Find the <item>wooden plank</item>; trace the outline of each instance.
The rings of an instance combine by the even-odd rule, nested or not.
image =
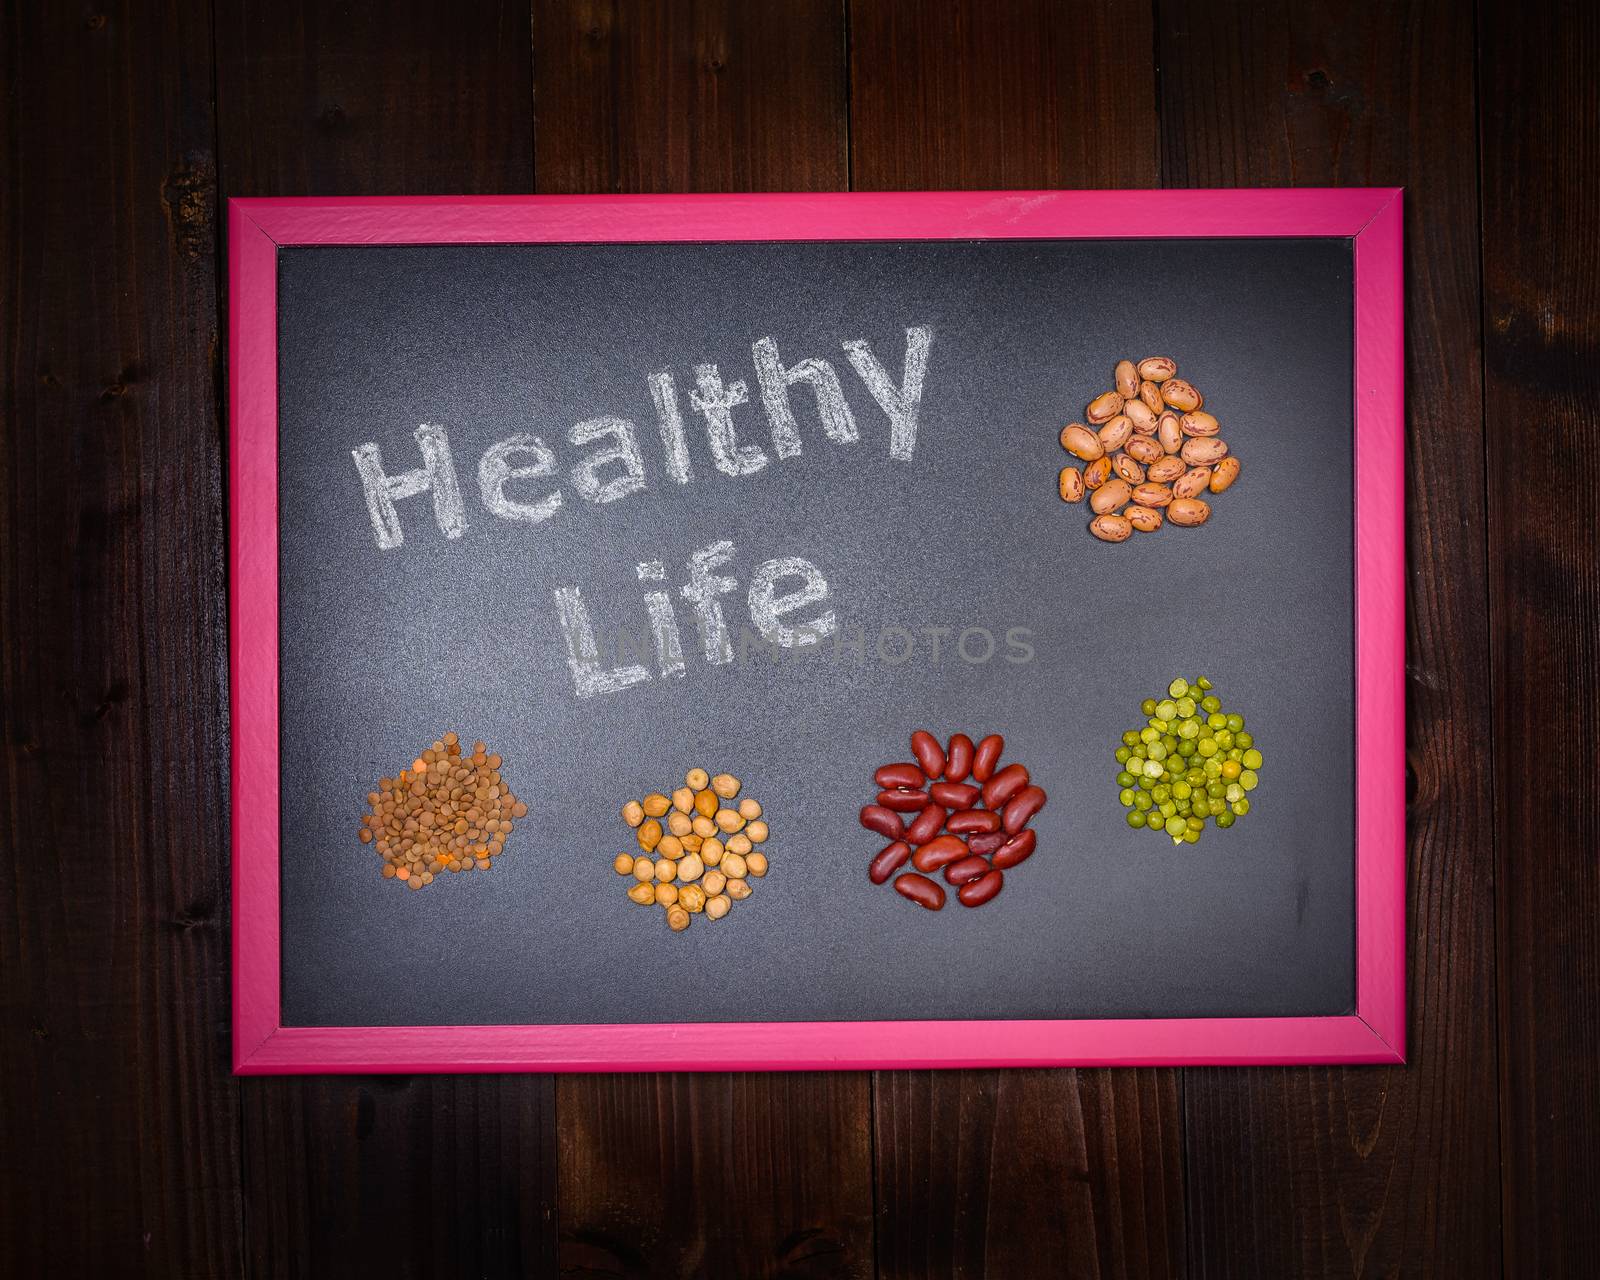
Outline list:
[[[966,1071],[952,1072],[879,1072],[876,1079],[880,1274],[886,1277],[979,1276],[1168,1276],[1183,1271],[1181,1116],[1175,1071]]]
[[[862,190],[1143,187],[1159,185],[1151,6],[1132,1],[1009,0],[1001,5],[975,0],[854,0],[850,6],[852,186]]]
[[[843,18],[839,0],[789,0],[782,4],[753,4],[738,0],[533,0],[536,64],[538,185],[543,193],[759,190],[834,190],[846,186],[846,99]]]
[[[561,1267],[564,1276],[869,1276],[873,1268],[869,1082],[865,1074],[769,1075],[713,1073],[651,1076],[569,1076],[559,1079]],[[831,0],[762,7],[729,0],[567,3],[535,0],[538,188],[541,192],[835,188],[846,183],[843,11]]]
[[[228,196],[527,193],[533,177],[530,23],[526,8],[477,0],[440,5],[411,0],[371,5],[268,3],[264,0],[216,0],[218,113],[226,148],[222,175]]]
[[[1179,1078],[1174,1071],[879,1072],[874,1086],[879,1270],[886,1278],[982,1275],[1162,1276],[1182,1274],[1184,1247]],[[1060,5],[1038,0],[1001,5],[858,0],[851,5],[852,183],[862,189],[1156,186],[1158,143],[1151,69],[1152,33],[1150,7],[1133,3]]]
[[[1403,479],[1408,511],[1411,962],[1410,1066],[1395,1069],[1193,1070],[1184,1073],[1192,1270],[1198,1275],[1496,1274],[1499,1262],[1495,1059],[1493,855],[1490,830],[1489,631],[1485,620],[1481,401],[1475,174],[1462,149],[1474,128],[1473,77],[1440,72],[1471,65],[1474,38],[1471,9],[1439,0],[1357,8],[1322,0],[1249,10],[1206,0],[1161,5],[1162,124],[1165,177],[1170,185],[1407,184],[1407,307],[1408,474]]]
[[[238,1275],[241,1271],[236,1092],[228,1070],[228,904],[223,497],[216,373],[215,241],[216,198],[209,19],[203,4],[111,2],[94,6],[9,5],[0,45],[0,457],[0,842],[5,870],[0,889],[0,1273],[10,1276]]]
[[[698,1276],[777,1277],[792,1280],[873,1276],[870,1087],[864,1072],[778,1074],[742,1073],[568,1076],[559,1079],[561,1274],[569,1278]]]
[[[1551,1277],[1593,1275],[1600,1246],[1600,1083],[1600,799],[1592,769],[1600,734],[1600,690],[1594,679],[1600,639],[1600,496],[1591,478],[1600,453],[1600,375],[1594,318],[1600,281],[1596,244],[1595,120],[1600,119],[1600,91],[1593,77],[1551,74],[1550,51],[1570,66],[1591,66],[1600,51],[1600,26],[1594,8],[1543,0],[1517,5],[1492,0],[1480,8],[1482,233],[1489,498],[1499,915],[1499,993],[1506,1272]],[[1582,762],[1575,777],[1541,763],[1568,747]]]
[[[257,1078],[244,1081],[243,1179],[247,1189],[248,1261],[253,1275],[549,1276],[555,1267],[555,1123],[550,1076],[466,1076]]]
[[[556,1262],[554,1081],[542,1075],[521,1077],[440,1076],[249,1080],[242,1082],[244,1179],[248,1199],[247,1252],[253,1272],[302,1275],[310,1258],[317,1274],[548,1274]],[[358,6],[223,0],[217,6],[219,147],[226,194],[523,192],[532,186],[532,111],[529,21],[526,10],[484,2]]]

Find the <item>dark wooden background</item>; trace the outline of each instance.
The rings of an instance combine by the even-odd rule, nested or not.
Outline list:
[[[0,668],[4,753],[0,787],[0,1272],[7,1276],[1124,1277],[1593,1275],[1600,1262],[1600,694],[1600,349],[1600,104],[1597,6],[1542,0],[1419,0],[1352,7],[1334,0],[991,0],[571,0],[330,3],[325,0],[6,0],[0,43]],[[229,1073],[228,745],[222,200],[232,195],[1242,185],[1406,184],[1409,458],[1391,493],[1408,504],[1409,593],[1411,1064],[1400,1068],[708,1075],[233,1079]],[[1205,306],[1136,281],[1108,306]]]

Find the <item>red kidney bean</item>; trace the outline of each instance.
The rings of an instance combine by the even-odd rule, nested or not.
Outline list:
[[[874,884],[882,884],[909,859],[911,852],[910,846],[902,841],[897,841],[887,846],[874,857],[869,868],[869,877]]]
[[[971,808],[977,804],[981,794],[980,788],[967,784],[943,781],[934,783],[929,789],[929,793],[935,802],[949,809],[958,810]]]
[[[904,832],[904,839],[912,845],[925,844],[939,834],[945,823],[946,811],[943,807],[936,804],[929,804]]]
[[[895,789],[899,788],[918,789],[923,788],[927,780],[921,769],[917,765],[909,763],[895,763],[880,767],[874,775],[877,785],[883,789]]]
[[[988,860],[980,856],[969,856],[947,865],[944,869],[944,877],[950,884],[959,886],[988,874],[991,869]]]
[[[996,773],[984,786],[982,794],[985,805],[992,810],[1000,810],[1018,792],[1029,785],[1030,778],[1027,769],[1019,763],[1014,763]]]
[[[963,885],[958,891],[958,898],[962,905],[968,907],[977,907],[989,902],[1001,892],[1004,880],[1003,872],[999,870],[991,870],[984,876]]]
[[[972,739],[964,733],[957,733],[950,738],[947,752],[945,774],[947,780],[953,783],[961,783],[968,775],[972,766],[975,749]]]
[[[1002,831],[985,833],[973,834],[968,838],[968,846],[972,853],[985,856],[996,853],[1013,837],[1009,837]]]
[[[946,824],[949,831],[955,834],[992,833],[1001,829],[1001,814],[989,810],[975,809],[967,809],[950,815]]]
[[[908,872],[898,877],[894,883],[895,889],[908,899],[931,911],[939,911],[945,903],[945,890],[931,879],[913,872]]]
[[[1018,791],[1005,806],[1002,814],[1004,830],[1015,835],[1045,806],[1047,796],[1043,789],[1035,785],[1029,785]]]
[[[863,827],[881,834],[892,840],[898,840],[904,833],[905,825],[900,815],[894,811],[876,804],[863,807],[860,812],[860,822]]]
[[[1010,869],[1028,858],[1035,850],[1037,839],[1035,831],[1031,829],[1025,829],[1006,838],[1004,845],[994,852],[993,866],[998,869]],[[976,838],[970,844],[974,852],[978,852]]]
[[[953,835],[942,835],[926,843],[915,852],[912,861],[917,870],[925,873],[937,871],[950,863],[970,855],[966,843]]]
[[[919,812],[929,804],[928,793],[918,790],[897,790],[880,791],[876,802],[883,807],[903,812]]]
[[[910,743],[913,754],[924,772],[930,780],[939,778],[943,772],[945,764],[944,752],[937,739],[924,730],[917,730],[911,736]]]
[[[976,747],[971,776],[980,784],[987,783],[993,776],[1004,749],[1004,738],[998,734],[992,734],[982,739]]]

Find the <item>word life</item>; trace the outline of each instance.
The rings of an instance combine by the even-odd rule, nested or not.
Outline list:
[[[750,622],[764,644],[775,650],[794,650],[819,645],[838,628],[837,614],[830,607],[813,613],[805,621],[791,616],[799,611],[828,603],[831,589],[821,571],[807,559],[792,556],[769,559],[755,567],[744,599]],[[622,690],[652,680],[652,672],[644,663],[623,661],[607,666],[586,599],[576,586],[557,587],[554,596],[575,693],[580,698]],[[739,590],[739,580],[720,571],[735,559],[734,543],[722,539],[695,552],[688,558],[686,580],[678,590],[693,612],[700,650],[707,664],[723,667],[736,661],[732,633],[720,599]],[[653,587],[644,593],[643,602],[653,643],[656,674],[663,678],[682,677],[686,670],[685,646],[671,592],[664,588],[668,571],[661,560],[637,564],[638,580]]]

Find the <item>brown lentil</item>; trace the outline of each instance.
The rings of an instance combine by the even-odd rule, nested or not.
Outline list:
[[[382,860],[380,874],[417,890],[432,884],[437,873],[471,867],[487,870],[502,853],[515,819],[524,818],[529,811],[500,776],[501,757],[489,754],[481,741],[466,755],[454,731],[443,734],[394,777],[380,779],[377,788],[365,795],[369,809],[356,833],[361,843],[373,846]]]

